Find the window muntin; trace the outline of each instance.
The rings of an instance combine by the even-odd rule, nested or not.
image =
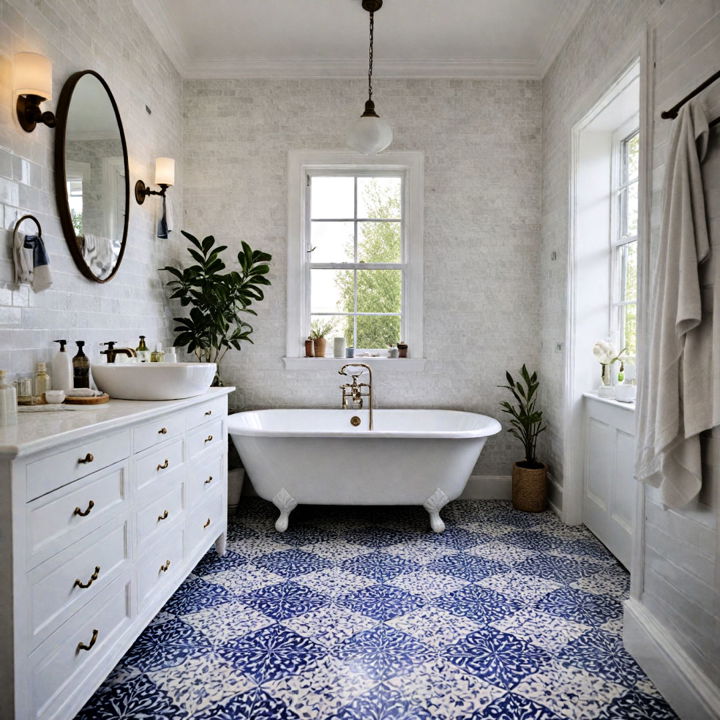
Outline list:
[[[613,146],[614,166],[612,196],[612,213],[613,296],[612,300],[614,333],[618,338],[620,348],[625,348],[627,360],[634,363],[637,353],[637,263],[638,217],[639,133],[636,120],[618,130],[614,137]]]
[[[306,281],[308,289],[308,328],[315,321],[333,322],[334,334],[344,335],[347,344],[359,351],[376,351],[398,343],[405,335],[405,291],[407,266],[404,211],[405,175],[400,172],[381,172],[372,168],[358,168],[351,171],[332,172],[320,171],[307,173],[306,210]]]

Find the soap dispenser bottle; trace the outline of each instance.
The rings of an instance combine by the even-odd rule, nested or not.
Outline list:
[[[69,354],[65,348],[68,340],[54,340],[61,345],[59,351],[54,355],[51,365],[51,373],[53,389],[62,390],[66,395],[70,395],[73,388],[73,364]]]
[[[136,349],[136,353],[138,362],[149,362],[151,354],[146,344],[144,335],[139,335],[139,343]]]
[[[84,341],[76,341],[78,351],[72,361],[73,367],[73,383],[75,388],[89,388],[90,364],[88,357],[84,353],[83,347],[85,343]]]

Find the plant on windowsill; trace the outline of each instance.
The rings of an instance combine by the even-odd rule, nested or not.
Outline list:
[[[525,460],[513,463],[512,478],[512,502],[515,509],[527,512],[540,512],[545,509],[547,501],[547,487],[546,466],[537,460],[536,455],[537,437],[547,428],[543,424],[542,411],[537,409],[537,394],[539,383],[536,372],[529,373],[524,363],[517,381],[506,371],[507,384],[500,386],[512,392],[515,404],[504,400],[500,404],[502,411],[510,416],[510,427],[507,431],[523,444],[525,451]]]
[[[311,332],[310,336],[313,342],[313,347],[314,357],[324,357],[326,350],[326,336],[330,334],[334,328],[334,322],[330,321],[325,321],[317,319],[312,322],[311,327]]]
[[[214,236],[208,236],[201,241],[189,233],[181,231],[191,244],[186,250],[196,263],[181,269],[170,266],[162,268],[174,277],[165,284],[172,290],[169,298],[179,300],[182,307],[190,307],[189,316],[172,318],[178,323],[174,330],[177,334],[173,344],[187,348],[188,353],[194,353],[199,362],[216,362],[217,371],[213,385],[223,385],[220,376],[220,364],[229,349],[240,350],[243,342],[252,342],[253,327],[244,319],[243,314],[257,315],[250,305],[264,300],[263,287],[271,284],[268,278],[271,255],[251,248],[245,241],[236,257],[240,269],[223,272],[227,267],[221,256],[228,246],[216,246]]]

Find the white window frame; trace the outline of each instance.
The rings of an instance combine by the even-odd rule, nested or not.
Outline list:
[[[424,365],[423,334],[423,241],[424,153],[411,151],[383,153],[374,157],[348,151],[290,151],[288,157],[288,232],[286,368],[296,368],[317,365],[322,359],[304,357],[304,340],[307,336],[310,313],[310,260],[308,252],[310,245],[308,214],[308,175],[392,173],[403,176],[403,256],[404,274],[402,314],[402,331],[409,348],[409,358],[412,362],[391,363],[394,368],[419,369]]]
[[[622,253],[624,247],[639,240],[639,234],[632,236],[624,236],[622,230],[624,209],[622,200],[624,192],[633,184],[639,185],[639,174],[634,180],[628,181],[623,177],[624,162],[623,147],[626,141],[639,132],[639,115],[636,114],[615,130],[612,136],[612,150],[611,161],[612,173],[610,197],[611,201],[611,236],[610,240],[611,268],[610,326],[611,336],[617,338],[618,350],[622,349],[625,342],[624,333],[624,308],[635,304],[637,316],[638,297],[633,301],[623,300],[623,272]],[[633,355],[624,355],[624,360],[635,365],[637,358]]]

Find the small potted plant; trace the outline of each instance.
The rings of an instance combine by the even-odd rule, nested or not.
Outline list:
[[[315,357],[324,357],[326,350],[326,336],[333,332],[334,324],[331,320],[325,321],[317,319],[312,322],[311,329],[311,336],[313,343],[313,351]]]
[[[530,374],[524,364],[520,372],[520,378],[516,381],[510,373],[506,372],[507,385],[500,386],[511,392],[516,404],[504,400],[500,403],[502,410],[510,416],[511,427],[507,431],[523,444],[525,451],[525,460],[513,463],[512,476],[512,502],[515,509],[527,512],[540,512],[545,509],[547,500],[547,489],[546,466],[536,459],[536,445],[539,434],[547,428],[543,425],[542,412],[536,406],[539,383],[536,372]]]

